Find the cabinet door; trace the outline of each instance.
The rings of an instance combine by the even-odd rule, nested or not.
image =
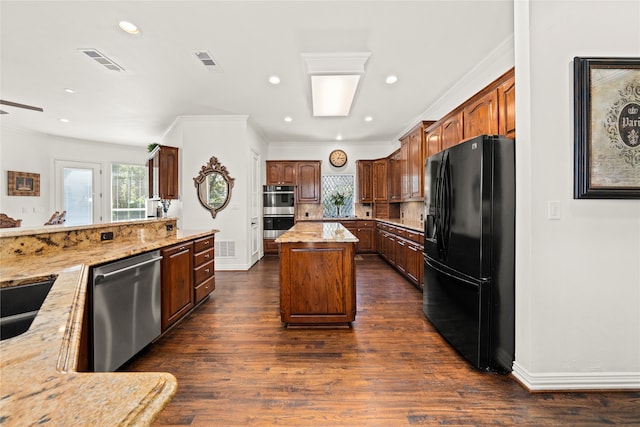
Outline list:
[[[190,310],[194,304],[193,277],[192,267],[193,257],[193,242],[183,243],[162,250],[161,277],[162,287],[161,296],[162,306],[161,310],[162,328],[163,332],[172,324],[178,320]]]
[[[373,162],[373,189],[374,201],[388,201],[388,194],[387,159],[380,159]]]
[[[491,135],[498,133],[497,91],[493,90],[488,93],[464,108],[464,129],[463,138],[468,138],[484,134]]]
[[[389,200],[393,202],[400,202],[402,195],[401,186],[402,176],[400,156],[400,150],[397,150],[389,156],[389,161],[388,165],[389,171]]]
[[[511,77],[498,87],[498,133],[506,136],[509,138],[515,138],[516,134],[515,126],[515,78]]]
[[[409,170],[408,166],[409,150],[409,143],[407,139],[401,141],[400,155],[401,193],[401,200],[405,200],[410,198]]]
[[[419,286],[420,284],[421,271],[423,266],[423,262],[422,251],[418,245],[407,241],[405,248],[406,248],[406,274],[409,279],[415,284]]]
[[[266,161],[267,167],[266,173],[267,175],[267,185],[296,185],[296,181],[297,163],[289,161]]]
[[[320,161],[310,161],[308,162],[298,162],[297,167],[297,202],[302,203],[320,203]]]
[[[451,147],[458,144],[463,138],[463,113],[459,112],[450,116],[444,121],[442,125],[441,140],[441,149],[443,150]]]
[[[423,160],[422,148],[423,134],[422,127],[418,127],[411,135],[409,139],[408,156],[408,169],[409,191],[409,198],[413,200],[420,200],[423,196],[423,183],[422,158]]]
[[[369,160],[358,160],[357,163],[357,175],[358,199],[360,203],[373,203],[373,189],[372,168],[373,162]]]
[[[425,159],[441,151],[441,126],[439,126],[425,134],[425,143],[426,149],[424,155],[424,159]]]
[[[149,175],[149,196],[164,199],[179,199],[179,193],[178,185],[179,177],[179,168],[178,147],[158,146],[154,151],[151,158],[149,158],[147,163]]]

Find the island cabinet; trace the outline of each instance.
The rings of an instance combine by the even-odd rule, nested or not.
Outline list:
[[[280,245],[280,305],[281,321],[286,325],[316,325],[349,324],[355,320],[356,310],[355,244],[358,240],[339,223],[300,222],[276,240]]]
[[[161,262],[161,330],[163,332],[187,313],[194,305],[193,266],[193,242],[187,242],[165,248],[161,250],[163,258]]]
[[[214,235],[210,235],[199,239],[194,240],[193,270],[194,282],[194,304],[197,304],[208,296],[215,288],[214,257]]]
[[[173,147],[161,145],[157,145],[150,154],[147,162],[149,182],[149,197],[163,199],[179,199],[179,155],[177,147]]]
[[[359,160],[355,163],[357,164],[357,195],[359,203],[373,203],[373,160]]]

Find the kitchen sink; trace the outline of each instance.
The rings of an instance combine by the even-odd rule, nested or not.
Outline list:
[[[9,287],[0,288],[0,340],[11,338],[19,335],[27,331],[31,325],[41,306],[48,294],[55,280],[56,276],[50,276],[33,283]]]

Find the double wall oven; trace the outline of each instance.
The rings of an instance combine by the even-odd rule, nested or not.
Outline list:
[[[283,186],[267,185],[263,187],[263,212],[264,234],[264,239],[274,239],[278,237],[294,225],[295,205],[295,186]]]

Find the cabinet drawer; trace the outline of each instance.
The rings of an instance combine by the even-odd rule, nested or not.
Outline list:
[[[374,228],[374,223],[373,221],[363,220],[358,220],[357,223],[357,227],[360,228]]]
[[[195,288],[194,293],[195,291],[195,303],[199,302],[212,292],[215,288],[215,276],[211,277]]]
[[[400,237],[406,237],[407,235],[407,230],[401,228],[393,227],[391,230],[391,232]]]
[[[210,236],[194,240],[195,244],[195,253],[196,253],[200,252],[209,248],[213,248],[214,244],[213,245],[214,240],[213,236]]]
[[[407,230],[406,233],[406,237],[407,239],[417,243],[422,243],[422,234],[419,233],[414,231]]]
[[[199,267],[194,269],[195,285],[198,286],[201,282],[214,275],[214,265],[213,261],[209,261],[211,262],[206,263]]]
[[[214,258],[214,252],[213,248],[211,248],[204,251],[195,254],[194,257],[194,268],[195,268],[199,267],[205,263],[213,260]]]

